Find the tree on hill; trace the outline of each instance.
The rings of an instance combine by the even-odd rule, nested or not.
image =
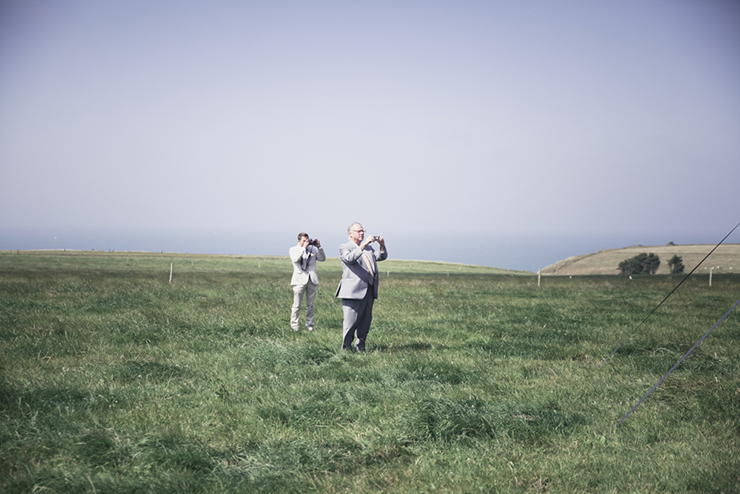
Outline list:
[[[668,264],[671,274],[680,274],[684,272],[685,267],[682,261],[682,256],[674,255],[668,262]]]
[[[622,275],[643,274],[655,274],[660,264],[660,260],[658,256],[653,253],[642,253],[621,262],[618,267]]]

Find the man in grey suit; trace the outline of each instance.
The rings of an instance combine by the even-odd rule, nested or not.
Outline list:
[[[377,262],[387,259],[387,253],[384,239],[379,236],[369,236],[365,239],[365,231],[360,223],[354,223],[348,228],[349,242],[340,246],[340,257],[343,267],[343,274],[336,292],[335,297],[342,299],[344,320],[343,325],[343,338],[342,349],[351,350],[354,338],[356,351],[364,351],[366,339],[371,324],[373,304],[378,295],[378,277]],[[377,241],[380,245],[380,254],[376,253],[370,244]]]
[[[314,331],[314,301],[319,283],[316,268],[316,261],[325,261],[326,257],[318,239],[311,241],[307,233],[298,233],[298,245],[290,248],[289,255],[293,265],[293,272],[291,283],[294,293],[294,300],[291,312],[291,326],[294,331],[299,331],[299,322],[300,310],[304,294],[306,298],[306,326],[309,331]]]

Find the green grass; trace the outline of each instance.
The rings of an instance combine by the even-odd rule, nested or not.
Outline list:
[[[365,354],[341,353],[341,304],[332,297],[342,269],[335,259],[320,265],[321,284],[316,302],[316,331],[294,333],[289,326],[291,266],[287,258],[113,253],[0,253],[0,491],[11,492],[598,492],[738,492],[740,488],[740,313],[730,315],[616,431],[615,424],[740,297],[740,276],[715,276],[711,289],[705,281],[688,281],[635,333],[634,328],[678,282],[668,278],[546,277],[538,289],[536,276],[512,276],[489,268],[393,260],[382,263],[380,294]],[[625,344],[603,368],[598,365],[622,340]],[[173,282],[169,283],[170,262],[174,264]]]

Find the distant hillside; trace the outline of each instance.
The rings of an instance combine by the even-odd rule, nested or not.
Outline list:
[[[619,249],[603,250],[593,253],[567,258],[543,269],[541,274],[558,275],[615,275],[619,274],[618,266],[621,261],[642,253],[654,253],[659,256],[661,263],[657,274],[669,274],[668,261],[675,255],[682,257],[686,273],[692,270],[716,245],[669,245],[662,246],[632,246]],[[721,266],[724,273],[733,272],[740,272],[740,244],[723,244],[704,262],[697,272],[708,272],[708,268]]]

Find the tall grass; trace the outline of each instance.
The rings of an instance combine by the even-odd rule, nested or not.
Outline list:
[[[634,328],[678,281],[667,278],[546,278],[538,289],[536,277],[498,275],[398,262],[382,278],[366,355],[341,353],[341,305],[332,297],[341,270],[325,262],[316,304],[316,332],[294,332],[289,328],[290,265],[286,258],[250,259],[162,256],[126,266],[124,253],[109,267],[103,254],[63,258],[51,252],[28,259],[21,255],[0,255],[0,490],[11,492],[733,492],[740,490],[740,357],[740,314],[732,314],[617,431],[614,426],[633,405],[740,296],[740,277],[716,277],[712,287],[689,281],[635,333]],[[597,364],[621,341],[626,342],[603,368]],[[172,285],[168,283],[169,262],[177,263]]]

